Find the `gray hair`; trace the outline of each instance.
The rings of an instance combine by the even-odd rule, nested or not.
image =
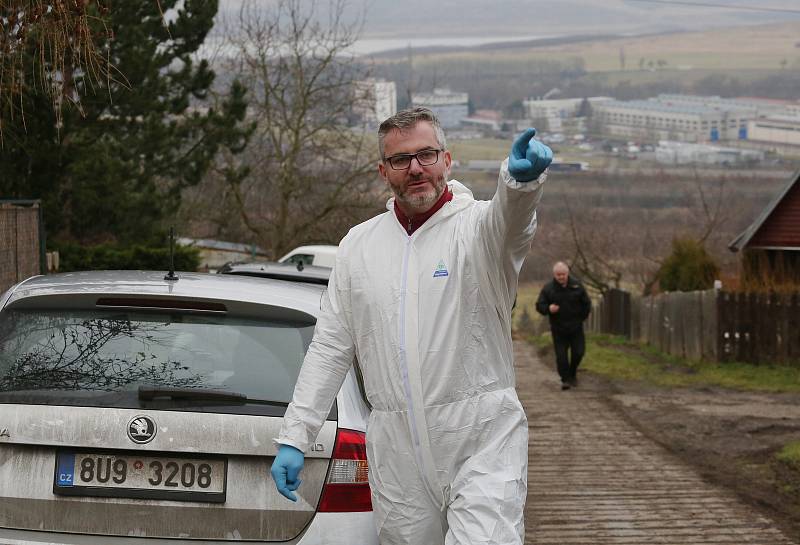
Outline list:
[[[430,123],[434,129],[438,144],[441,149],[446,149],[446,141],[444,132],[437,117],[430,109],[421,107],[411,109],[401,110],[381,123],[378,130],[378,143],[381,159],[384,159],[384,141],[386,134],[395,129],[401,131],[413,128],[419,121],[426,121]]]
[[[556,270],[566,270],[567,273],[569,273],[569,267],[566,263],[562,261],[559,261],[554,264],[553,269],[554,274]]]

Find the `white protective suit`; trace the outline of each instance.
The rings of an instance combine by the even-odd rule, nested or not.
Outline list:
[[[528,183],[517,182],[508,175],[507,160],[502,164],[497,192],[491,201],[478,201],[459,181],[448,182],[454,197],[409,236],[398,221],[390,198],[387,212],[354,227],[341,242],[320,317],[277,442],[306,451],[315,438],[355,356],[361,365],[367,397],[373,407],[367,428],[367,450],[373,507],[382,545],[523,544],[524,534],[523,509],[526,500],[528,428],[526,416],[516,395],[511,334],[511,312],[516,293],[518,275],[536,228],[535,212],[545,176]]]

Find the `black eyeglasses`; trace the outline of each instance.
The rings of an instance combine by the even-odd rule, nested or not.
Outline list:
[[[440,149],[426,149],[413,154],[398,154],[384,159],[390,166],[393,170],[405,170],[410,167],[412,159],[415,158],[421,166],[429,166],[438,162],[440,152],[445,151]]]

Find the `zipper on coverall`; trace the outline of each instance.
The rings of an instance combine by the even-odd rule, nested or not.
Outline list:
[[[426,446],[430,451],[430,445],[427,436],[427,429],[421,430],[417,424],[417,415],[416,410],[422,411],[421,417],[424,423],[424,407],[415,408],[413,400],[412,387],[408,365],[406,343],[406,301],[408,294],[408,272],[409,260],[412,247],[412,236],[406,232],[407,236],[403,260],[400,307],[400,333],[399,337],[401,350],[401,371],[407,405],[408,417],[415,456],[420,471],[420,475],[430,496],[434,503],[439,505],[441,511],[445,510],[449,494],[447,490],[436,487],[436,481],[431,482],[429,476],[435,476],[435,468],[426,463],[423,450]],[[423,447],[420,431],[424,434],[427,444]],[[411,230],[411,220],[408,224]]]

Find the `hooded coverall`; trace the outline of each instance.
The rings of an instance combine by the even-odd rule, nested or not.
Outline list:
[[[360,363],[367,397],[373,408],[367,426],[367,453],[372,501],[380,542],[385,545],[523,544],[524,534],[523,509],[526,500],[528,427],[526,416],[516,395],[511,334],[511,312],[516,293],[518,275],[536,229],[536,210],[545,177],[523,184],[510,177],[505,160],[501,168],[497,191],[491,201],[478,201],[459,181],[448,182],[454,197],[409,237],[393,212],[393,198],[387,205],[388,211],[351,229],[341,242],[320,316],[277,442],[306,451],[317,434],[355,356]]]

